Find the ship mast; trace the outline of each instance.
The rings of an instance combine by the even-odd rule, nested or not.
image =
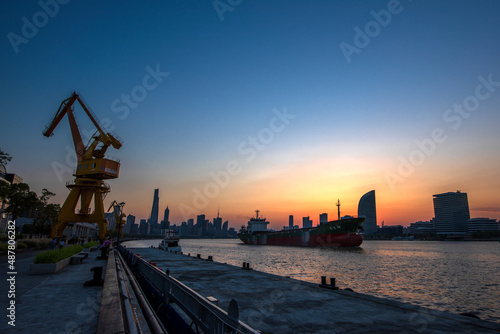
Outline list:
[[[259,216],[258,215],[260,211],[258,210],[254,211],[256,212],[256,219],[259,219]]]
[[[341,204],[338,198],[338,203],[337,201],[336,205],[338,208],[338,220],[342,219],[341,218],[340,211],[340,206]]]

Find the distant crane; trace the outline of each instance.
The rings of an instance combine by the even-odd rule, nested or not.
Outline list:
[[[123,208],[125,204],[124,202],[118,203],[117,201],[113,201],[107,211],[109,212],[113,207],[113,213],[114,211],[115,221],[115,226],[114,231],[119,233],[118,234],[123,237],[123,226],[125,225],[125,221],[122,219],[126,217],[126,216],[124,212],[123,213]]]
[[[342,219],[341,218],[340,208],[341,204],[339,198],[338,201],[336,204],[336,205],[338,208],[338,220]]]
[[[70,192],[62,207],[56,222],[52,225],[51,238],[62,238],[63,231],[68,223],[85,222],[97,223],[99,227],[99,239],[104,239],[106,235],[106,223],[103,200],[111,188],[102,180],[118,178],[120,164],[118,160],[105,157],[106,150],[111,146],[116,149],[120,149],[122,142],[118,137],[103,131],[95,115],[75,91],[70,97],[62,102],[54,118],[47,126],[43,132],[44,136],[49,137],[53,136],[53,132],[64,116],[68,116],[71,131],[78,161],[74,182],[68,182],[67,186]],[[73,111],[73,105],[77,100],[97,130],[88,144],[84,145]],[[94,211],[91,213],[90,204],[94,197]],[[79,200],[81,209],[75,212]]]

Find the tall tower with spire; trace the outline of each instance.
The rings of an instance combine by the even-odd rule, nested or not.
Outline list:
[[[159,204],[159,189],[155,189],[154,191],[154,195],[152,208],[150,218],[150,224],[154,226],[158,224]]]
[[[163,220],[164,224],[164,228],[169,229],[170,225],[169,218],[169,211],[168,204],[164,212],[164,218]]]
[[[221,231],[222,229],[222,218],[219,217],[219,207],[218,209],[217,216],[218,217],[213,219],[213,225],[215,230],[217,231]]]

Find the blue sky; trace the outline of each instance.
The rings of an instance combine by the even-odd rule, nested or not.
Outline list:
[[[211,217],[221,205],[221,215],[238,227],[258,207],[275,225],[286,225],[288,214],[316,217],[321,211],[334,215],[336,198],[341,199],[345,213],[356,214],[357,202],[365,192],[376,189],[379,219],[387,224],[403,224],[432,218],[432,194],[458,190],[468,192],[472,215],[500,218],[498,172],[500,86],[492,86],[490,93],[455,130],[443,117],[446,110],[474,95],[481,78],[500,83],[498,1],[263,1],[219,2],[232,9],[218,13],[213,1],[169,1],[146,4],[129,1],[69,1],[65,4],[42,0],[47,10],[34,1],[4,1],[0,12],[3,43],[0,52],[2,112],[0,147],[14,157],[7,170],[17,173],[38,192],[45,187],[58,194],[53,200],[62,204],[66,196],[65,182],[73,178],[68,172],[58,178],[53,168],[54,162],[68,166],[66,147],[72,145],[68,122],[63,120],[50,140],[40,134],[63,100],[76,89],[103,122],[107,122],[125,142],[121,150],[107,150],[122,161],[121,177],[109,182],[113,190],[105,201],[126,201],[126,211],[144,219],[149,215],[154,188],[160,188],[160,208],[169,205],[174,223],[190,218],[181,208],[182,204]],[[414,142],[430,138],[434,129],[443,129],[445,139],[408,175],[399,173],[400,157],[407,160],[418,148]],[[209,174],[225,170],[229,161],[237,161],[241,170],[196,208],[194,194],[214,181]],[[282,130],[266,137],[276,110],[294,115]],[[368,36],[369,40],[347,59],[340,46],[344,42],[356,48],[356,27]],[[40,26],[22,43],[11,42],[13,34],[23,37],[23,18]],[[266,139],[250,162],[241,150],[252,148],[249,137],[260,138]],[[81,128],[90,132],[92,128],[80,109],[76,112]],[[132,108],[122,101],[122,96],[135,94]],[[377,22],[372,12],[382,17],[393,11],[383,25]],[[157,81],[149,76],[144,89],[144,81],[151,71],[162,73]],[[397,183],[387,181],[387,174],[401,177]]]

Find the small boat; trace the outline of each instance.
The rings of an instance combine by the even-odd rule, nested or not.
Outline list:
[[[180,253],[181,252],[181,248],[179,245],[179,240],[180,240],[179,236],[175,231],[171,230],[166,230],[164,238],[162,240],[159,245],[159,249],[170,252]]]

